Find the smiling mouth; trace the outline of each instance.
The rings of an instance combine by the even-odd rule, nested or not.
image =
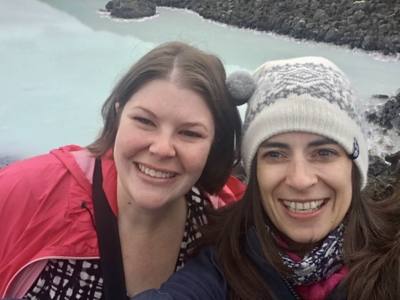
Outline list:
[[[283,200],[282,202],[285,207],[290,211],[296,213],[310,213],[314,212],[318,210],[327,202],[327,198],[324,198],[324,199],[308,201],[295,201]]]
[[[136,163],[137,169],[142,173],[153,178],[160,179],[169,179],[174,177],[178,174],[174,172],[160,171],[162,170],[153,169],[138,163]]]

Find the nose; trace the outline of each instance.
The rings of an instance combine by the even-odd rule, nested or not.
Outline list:
[[[303,158],[295,158],[290,161],[287,169],[286,180],[285,179],[286,184],[295,189],[300,191],[308,188],[314,185],[318,181],[318,177],[310,163]]]
[[[155,136],[150,145],[149,150],[151,154],[156,155],[163,158],[168,157],[172,157],[176,155],[176,152],[174,144],[172,138],[169,134],[163,133],[160,134]]]

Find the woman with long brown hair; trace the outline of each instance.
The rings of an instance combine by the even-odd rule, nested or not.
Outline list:
[[[9,297],[28,299],[124,299],[146,289],[159,287],[172,273],[183,266],[194,243],[200,235],[199,228],[207,222],[206,208],[211,205],[211,196],[221,191],[239,154],[241,119],[225,85],[226,74],[222,63],[218,57],[181,42],[170,42],[156,47],[139,59],[118,82],[103,106],[102,111],[104,126],[98,138],[87,147],[69,145],[39,156],[16,162],[0,170],[0,298]]]
[[[242,157],[248,180],[248,187],[242,200],[225,209],[214,214],[203,241],[208,246],[180,272],[176,273],[158,290],[144,292],[135,299],[306,299],[310,300],[339,299],[359,300],[398,299],[400,294],[400,202],[398,189],[390,198],[378,202],[361,193],[367,184],[368,158],[367,143],[363,131],[362,110],[347,78],[337,66],[324,58],[314,57],[292,59],[268,62],[257,69],[254,76],[257,88],[249,101],[243,131]]]

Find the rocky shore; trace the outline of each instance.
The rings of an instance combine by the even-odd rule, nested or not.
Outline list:
[[[135,18],[148,15],[149,11],[155,11],[155,5],[190,9],[198,13],[202,16],[216,21],[241,27],[274,32],[296,38],[319,41],[363,49],[369,51],[378,51],[384,54],[400,54],[400,2],[396,0],[363,0],[359,1],[347,0],[330,1],[326,0],[299,0],[295,1],[287,0],[278,1],[268,0],[112,0],[107,3],[106,7],[114,17],[129,18]]]
[[[106,8],[111,14],[111,16],[127,19],[134,18],[141,18],[155,15],[156,11],[156,4],[151,0],[113,0],[106,3]]]
[[[370,157],[370,162],[368,174],[368,184],[366,188],[363,192],[365,194],[369,197],[375,200],[379,200],[388,198],[393,194],[395,190],[400,188],[400,151],[396,152],[396,153],[388,155],[383,159],[376,156]]]
[[[368,187],[367,191],[375,193],[375,197],[379,197],[379,192],[381,195],[387,195],[390,191],[396,182],[400,184],[400,156],[399,145],[397,145],[395,152],[386,154],[381,157],[374,155],[370,155],[369,159],[370,159],[368,182]],[[400,138],[400,89],[394,96],[383,95],[375,95],[374,98],[385,100],[384,104],[375,107],[374,111],[367,111],[365,116],[367,121],[372,125],[373,124],[377,125],[381,131],[380,135],[388,135],[389,131],[396,136]]]
[[[375,96],[386,101],[381,108],[377,110],[372,112],[368,112],[366,116],[368,121],[372,123],[376,124],[385,130],[395,130],[400,135],[400,89],[398,94],[392,97],[385,95],[379,95]]]

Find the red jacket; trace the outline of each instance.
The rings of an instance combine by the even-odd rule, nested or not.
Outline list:
[[[99,258],[96,232],[93,226],[92,219],[93,211],[91,177],[94,160],[77,162],[71,151],[83,150],[78,146],[70,145],[52,151],[48,154],[17,162],[0,170],[0,298],[7,296],[13,296],[9,292],[15,282],[23,281],[22,277],[36,263],[52,258],[89,259]],[[112,159],[107,155],[102,158],[103,187],[110,205],[116,215],[117,213],[116,188],[116,170]],[[28,280],[27,285],[34,283]],[[225,201],[231,201],[228,196]],[[235,194],[241,196],[242,192]]]

